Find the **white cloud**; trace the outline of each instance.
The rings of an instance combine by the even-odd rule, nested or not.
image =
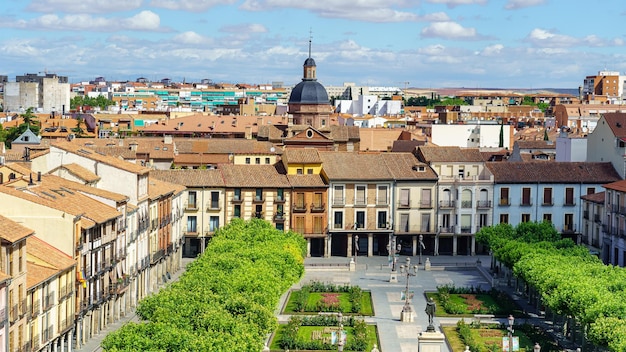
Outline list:
[[[547,1],[545,0],[510,0],[505,4],[504,8],[508,10],[514,10],[524,8],[541,5],[545,3]]]
[[[422,29],[421,34],[424,37],[431,37],[449,39],[477,39],[478,37],[475,28],[466,28],[455,22],[449,21],[445,22],[437,22],[433,23],[426,27]]]
[[[476,55],[485,56],[497,56],[501,54],[504,47],[502,44],[496,44],[485,47],[482,50],[475,53]]]
[[[537,28],[531,31],[525,40],[531,43],[536,46],[541,47],[571,47],[579,44],[580,40],[574,37],[569,36],[560,34],[543,29]]]
[[[50,13],[54,12],[91,14],[98,13],[107,13],[123,11],[129,11],[137,9],[142,5],[142,0],[64,0],[33,0],[26,9],[36,12]]]
[[[450,8],[452,8],[461,5],[472,5],[476,4],[483,5],[487,3],[487,0],[426,0],[430,3],[439,4],[444,4]]]
[[[171,10],[179,10],[192,12],[205,11],[210,8],[221,5],[230,5],[236,2],[236,0],[151,0],[150,5],[155,7],[168,9]]]
[[[225,26],[220,29],[221,32],[234,33],[265,33],[269,30],[264,26],[260,24],[255,24],[251,23],[249,24],[233,25]]]
[[[245,0],[240,9],[251,11],[268,11],[274,9],[292,8],[306,10],[317,14],[322,17],[333,18],[338,18],[362,21],[383,23],[388,22],[399,22],[416,21],[420,19],[415,13],[397,10],[396,7],[407,7],[412,5],[409,1],[401,0],[367,0],[347,1],[325,0],[312,1],[292,0]]]
[[[95,17],[88,14],[74,14],[61,17],[54,14],[46,14],[39,17],[28,20],[20,20],[13,22],[8,21],[0,22],[0,27],[6,27],[22,29],[77,31],[110,32],[127,30],[150,31],[161,31],[160,24],[160,17],[153,12],[145,10],[129,18],[115,18]]]
[[[428,22],[443,22],[450,21],[450,17],[444,12],[436,12],[438,13],[425,14],[427,15],[420,16],[420,20]]]
[[[193,31],[188,31],[175,35],[172,39],[173,43],[188,45],[204,45],[212,43],[212,39],[201,35]]]

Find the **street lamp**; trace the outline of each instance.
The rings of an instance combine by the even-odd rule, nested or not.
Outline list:
[[[425,247],[423,240],[423,236],[421,233],[419,236],[419,260],[418,264],[421,265],[422,263],[422,250],[426,248]]]
[[[358,242],[359,238],[358,234],[354,236],[354,246],[355,264],[356,264],[358,253],[359,248],[359,244]]]
[[[540,352],[541,350],[541,349],[540,345],[536,342],[533,349],[534,352]]]
[[[338,321],[339,328],[338,335],[338,351],[341,352],[342,352],[344,348],[344,344],[342,336],[343,334],[342,314],[343,313],[339,312],[337,317]]]
[[[418,266],[416,265],[412,267],[410,265],[410,258],[407,256],[405,265],[400,265],[400,270],[401,274],[406,275],[405,301],[401,314],[401,322],[413,322],[413,311],[410,305],[409,286],[409,281],[411,276],[417,276],[418,270]]]
[[[397,237],[392,235],[389,243],[387,246],[388,253],[392,256],[392,269],[390,277],[390,282],[394,283],[397,282],[397,274],[396,257],[396,253],[399,253],[401,249],[401,244],[397,241]]]
[[[509,352],[512,352],[513,350],[513,336],[514,330],[513,326],[514,322],[514,317],[511,315],[509,315],[508,319],[508,323],[507,332],[508,330],[509,343],[508,348],[509,346]]]

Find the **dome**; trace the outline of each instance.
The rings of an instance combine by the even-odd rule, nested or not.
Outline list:
[[[312,104],[329,104],[329,100],[327,92],[323,85],[316,81],[312,80],[303,80],[294,87],[292,91],[289,99],[289,103]]]
[[[306,66],[316,66],[316,64],[313,58],[309,57],[305,60],[305,61],[303,65]]]

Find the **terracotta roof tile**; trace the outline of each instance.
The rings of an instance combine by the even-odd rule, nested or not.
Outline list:
[[[154,170],[150,172],[150,177],[176,184],[182,185],[188,187],[224,187],[224,179],[223,181],[221,170],[215,169],[209,169],[205,170],[197,169],[174,169],[172,170]]]
[[[518,148],[523,149],[556,149],[556,145],[555,143],[551,141],[539,140],[518,140],[513,144],[517,144]]]
[[[599,184],[613,182],[619,180],[620,178],[611,163],[588,162],[552,162],[531,161],[527,162],[490,162],[485,164],[494,175],[495,183],[584,183]]]
[[[614,135],[619,138],[626,138],[626,113],[605,113],[603,116]]]
[[[92,160],[101,162],[108,165],[119,168],[119,169],[139,175],[147,174],[151,169],[129,162],[128,162],[112,156],[103,155],[92,150],[64,141],[54,142],[52,146],[60,149],[79,155]]]
[[[148,191],[150,199],[155,199],[168,194],[178,194],[184,191],[186,187],[177,184],[164,181],[153,177],[149,177]]]
[[[320,151],[319,153],[323,162],[322,167],[323,171],[330,180],[389,180],[393,178],[392,175],[378,153],[341,152],[332,152]]]
[[[60,186],[86,194],[88,194],[112,200],[116,202],[127,202],[129,199],[129,197],[123,194],[113,192],[103,189],[90,186],[76,182],[71,181],[58,176],[50,175],[45,175],[44,178],[48,179],[53,181]]]
[[[43,261],[56,268],[63,271],[71,268],[76,265],[76,261],[72,258],[55,247],[35,236],[32,236],[27,239],[27,253],[29,261],[32,261],[36,263],[39,261]],[[32,274],[29,270],[28,275]]]
[[[614,182],[603,185],[604,188],[614,190],[621,192],[625,192],[626,194],[626,180],[620,180],[615,182]]]
[[[314,148],[286,148],[283,154],[282,159],[285,163],[290,164],[318,164],[322,163],[318,150]]]
[[[33,234],[34,231],[10,219],[0,215],[0,238],[8,241],[14,243],[27,237]]]
[[[397,140],[393,142],[393,143],[391,151],[394,152],[414,152],[418,146],[422,146],[426,144],[426,142],[425,141],[417,140]]]
[[[428,163],[435,162],[482,162],[483,160],[478,148],[463,148],[451,146],[418,146],[418,154],[422,160]]]
[[[211,164],[211,165],[228,163],[230,162],[228,154],[217,154],[195,153],[188,153],[184,154],[180,153],[182,154],[175,155],[173,161],[175,165],[204,165]]]
[[[359,128],[360,144],[360,151],[386,151],[391,149],[395,141],[399,139],[402,134],[403,130],[401,129],[375,128]]]
[[[62,165],[57,169],[65,169],[74,176],[84,181],[89,183],[99,181],[100,177],[83,167],[75,163],[66,164]]]
[[[420,161],[411,153],[382,153],[380,156],[386,165],[395,180],[431,180],[435,181],[438,180],[438,176],[430,166]]]
[[[314,188],[329,187],[325,183],[321,176],[322,175],[287,175],[288,180],[291,186],[295,188]]]
[[[275,166],[271,165],[240,165],[224,164],[219,167],[222,173],[226,187],[245,187],[286,188],[291,187],[286,176],[278,172]]]
[[[594,203],[596,203],[603,204],[605,200],[605,192],[596,192],[598,193],[588,194],[580,197],[583,199]]]

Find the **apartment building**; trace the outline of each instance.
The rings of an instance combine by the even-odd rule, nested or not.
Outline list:
[[[75,311],[75,294],[76,261],[70,256],[53,247],[35,236],[31,236],[28,240],[27,251],[27,268],[28,272],[27,279],[28,291],[27,296],[29,341],[32,351],[49,350],[65,351],[70,349],[72,343]]]
[[[616,112],[614,113],[606,113],[601,116],[595,129],[587,136],[587,161],[596,162],[610,162],[618,173],[621,178],[626,178],[626,144],[626,112]]]
[[[604,205],[606,215],[606,219],[603,228],[605,234],[602,245],[602,258],[605,263],[623,267],[626,266],[626,181],[621,180],[604,185],[606,195]]]
[[[610,163],[574,162],[569,163],[553,162],[493,162],[486,165],[494,176],[494,223],[508,223],[514,226],[522,222],[535,221],[550,221],[564,237],[572,238],[575,242],[580,242],[581,228],[583,221],[583,212],[580,201],[581,196],[593,194],[601,191],[604,184],[614,182],[621,179]]]
[[[327,210],[328,185],[324,181],[321,175],[322,163],[318,150],[314,148],[287,148],[283,154],[282,165],[285,169],[290,186],[293,200],[290,214],[282,212],[283,217],[291,216],[291,230],[302,234],[307,242],[307,256],[330,256],[328,251],[327,222],[328,215]]]
[[[1,310],[6,308],[5,313],[8,318],[8,322],[5,326],[4,331],[6,344],[1,347],[9,351],[30,351],[30,344],[28,338],[28,325],[27,284],[27,255],[26,251],[27,239],[33,235],[34,231],[4,216],[0,216],[0,272],[5,273],[10,276],[10,282],[5,290],[7,303],[0,308]]]
[[[9,285],[11,280],[10,276],[3,272],[0,272],[0,347],[5,350],[9,350],[8,340],[9,330],[8,301]]]
[[[436,206],[437,222],[436,239],[431,247],[427,247],[427,253],[439,254],[464,255],[474,255],[477,251],[477,245],[475,239],[475,233],[482,227],[491,225],[493,216],[493,205],[491,201],[493,194],[493,175],[485,166],[482,155],[477,148],[419,146],[415,152],[418,159],[433,168],[438,177],[436,197]]]
[[[578,244],[583,244],[589,247],[590,251],[598,255],[606,263],[608,263],[610,243],[610,237],[604,235],[610,235],[610,231],[606,231],[606,227],[602,224],[606,219],[605,204],[606,192],[596,192],[598,193],[589,194],[581,196],[581,203],[583,214],[581,232],[581,242]]]
[[[36,112],[47,113],[57,112],[61,113],[70,111],[70,87],[67,76],[58,76],[55,74],[47,73],[42,76],[35,74],[26,74],[22,76],[16,76],[16,82],[4,82],[4,111],[22,111],[32,107]]]
[[[327,203],[328,207],[328,244],[327,253],[333,256],[353,256],[359,253],[370,256],[376,254],[385,256],[388,252],[386,245],[390,243],[393,232],[392,215],[392,202],[393,176],[379,153],[337,152],[319,152],[322,163],[322,174],[329,187]]]

